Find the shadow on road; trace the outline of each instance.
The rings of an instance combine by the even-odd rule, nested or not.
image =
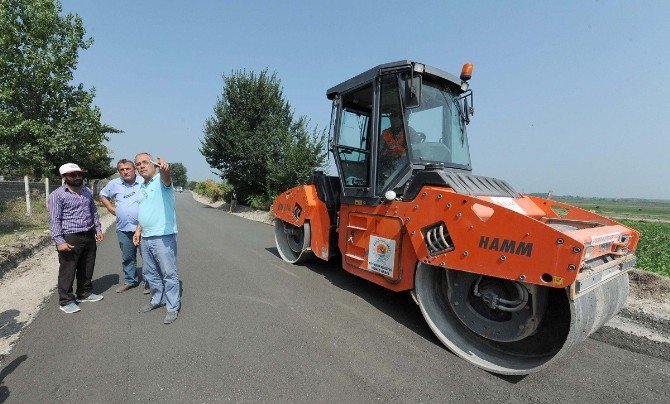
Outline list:
[[[299,264],[322,276],[335,286],[359,296],[382,312],[386,314],[402,325],[406,327],[425,339],[446,350],[443,345],[432,332],[426,323],[417,304],[413,300],[409,292],[393,292],[366,280],[351,274],[343,269],[341,265],[341,257],[334,257],[328,262],[317,259],[315,261]],[[270,253],[281,259],[276,247],[265,248]]]
[[[26,322],[20,322],[16,321],[16,318],[21,312],[15,309],[11,309],[0,313],[0,338],[6,338],[12,335],[18,333],[22,329]]]
[[[0,403],[6,401],[10,394],[9,389],[5,386],[3,382],[6,376],[10,374],[23,362],[27,359],[27,355],[21,355],[15,359],[6,366],[0,371]]]
[[[94,293],[101,294],[109,290],[113,286],[118,284],[120,278],[118,274],[108,274],[100,278],[93,280],[93,287]]]
[[[418,335],[440,347],[450,354],[455,356],[455,354],[446,348],[433,333],[425,321],[418,306],[408,292],[393,292],[373,283],[349,273],[341,267],[341,256],[331,258],[328,262],[317,259],[311,262],[300,264],[321,275],[335,286],[348,291],[362,298],[382,312],[386,314],[402,325],[413,331]],[[523,380],[526,376],[503,375],[486,372],[510,384],[516,384]],[[281,259],[276,247],[265,248],[270,253]]]

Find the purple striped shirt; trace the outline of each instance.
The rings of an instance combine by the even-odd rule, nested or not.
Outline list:
[[[62,235],[88,231],[95,229],[96,233],[101,231],[101,225],[91,190],[87,186],[82,186],[79,194],[71,191],[64,185],[51,192],[48,201],[48,205],[50,216],[50,227],[51,237],[57,245],[66,242]]]

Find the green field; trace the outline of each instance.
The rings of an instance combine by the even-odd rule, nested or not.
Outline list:
[[[637,259],[637,268],[651,271],[665,276],[670,277],[670,223],[652,222],[646,222],[630,220],[621,220],[620,222],[625,225],[631,227],[640,232],[641,236],[636,253]]]
[[[664,200],[623,199],[601,198],[588,198],[568,196],[555,196],[553,199],[610,217],[640,232],[641,236],[636,253],[637,259],[637,268],[646,270],[670,277],[670,201]]]
[[[563,202],[610,217],[617,217],[666,220],[670,221],[670,201],[664,200],[621,199],[603,198],[587,198],[567,196],[555,196],[553,199]]]

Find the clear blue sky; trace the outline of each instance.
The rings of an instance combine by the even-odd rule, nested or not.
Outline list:
[[[470,61],[476,65],[471,85],[475,93],[475,116],[468,128],[474,173],[505,179],[520,191],[588,196],[670,198],[670,2],[610,1],[571,2],[355,1],[85,1],[63,0],[64,12],[78,12],[95,44],[81,54],[76,80],[97,89],[96,103],[102,110],[104,122],[123,130],[125,134],[113,135],[109,143],[117,160],[143,150],[186,165],[190,179],[216,178],[199,151],[203,126],[222,90],[222,75],[237,69],[259,71],[266,67],[277,72],[296,115],[307,115],[319,127],[327,127],[331,108],[325,94],[327,88],[377,64],[409,58],[458,74],[463,63]]]

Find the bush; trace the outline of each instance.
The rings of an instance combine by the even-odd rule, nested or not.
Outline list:
[[[209,179],[203,182],[199,182],[194,186],[193,190],[198,194],[208,197],[212,202],[216,202],[222,200],[227,203],[230,203],[231,197],[232,197],[233,189],[231,185],[227,183],[216,184],[213,180]]]
[[[222,182],[219,186],[222,192],[222,199],[227,203],[231,203],[232,196],[233,192],[233,186],[226,182]]]
[[[246,202],[250,207],[257,210],[268,211],[272,204],[272,199],[271,199],[264,195],[252,195],[246,198]]]

